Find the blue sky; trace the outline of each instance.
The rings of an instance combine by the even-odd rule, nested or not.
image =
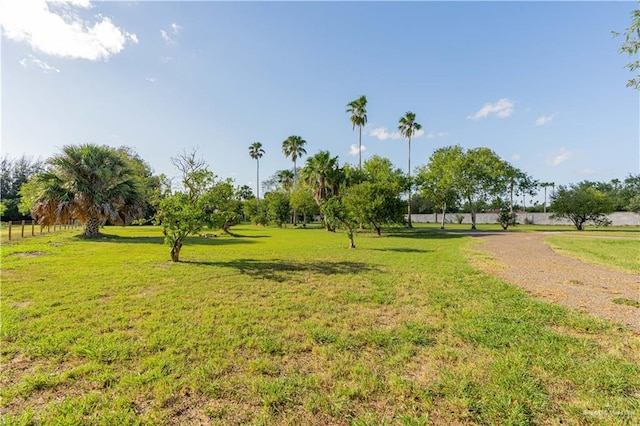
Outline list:
[[[639,93],[624,86],[631,75],[623,66],[630,60],[617,52],[622,40],[612,38],[611,30],[624,31],[638,2],[238,2],[93,2],[78,0],[52,4],[43,0],[7,1],[2,10],[2,152],[15,157],[24,154],[45,158],[57,153],[62,145],[88,142],[133,148],[159,173],[176,176],[169,157],[196,147],[216,174],[255,187],[255,161],[248,156],[248,145],[260,140],[267,154],[261,159],[261,180],[291,165],[281,152],[281,142],[294,133],[305,138],[309,155],[325,148],[345,162],[357,164],[357,131],[352,130],[345,104],[364,94],[368,99],[368,126],[363,130],[364,159],[376,154],[387,157],[405,171],[407,164],[407,142],[397,136],[398,119],[407,111],[415,112],[424,132],[412,141],[412,167],[426,163],[434,149],[456,143],[468,148],[486,145],[508,161],[542,181],[564,184],[588,179],[606,181],[639,171]]]

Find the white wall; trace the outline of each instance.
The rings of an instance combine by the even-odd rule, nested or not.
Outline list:
[[[629,212],[616,212],[607,216],[612,222],[612,226],[640,226],[640,214]],[[574,225],[568,219],[556,220],[549,219],[552,213],[526,213],[526,217],[530,223],[544,225]],[[412,222],[419,223],[433,223],[438,222],[442,219],[440,214],[412,214]],[[476,224],[492,224],[497,223],[497,213],[476,213]],[[471,224],[471,220],[470,213],[447,213],[446,218],[446,223],[457,223],[456,216],[460,215],[464,216],[463,224]],[[517,220],[519,224],[525,224],[525,213],[517,213]]]

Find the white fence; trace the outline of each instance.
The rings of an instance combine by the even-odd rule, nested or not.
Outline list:
[[[525,224],[525,217],[527,223],[543,225],[572,225],[572,222],[567,219],[556,220],[550,219],[551,213],[531,213],[517,212],[517,222],[521,224]],[[613,226],[640,226],[640,214],[629,212],[617,212],[607,215]],[[441,218],[441,214],[412,214],[412,222],[419,223],[431,223],[440,222]],[[498,213],[476,213],[476,224],[493,224],[497,223]],[[467,224],[471,224],[471,217],[470,213],[447,213],[445,223],[457,223],[456,215],[464,216],[462,223]]]

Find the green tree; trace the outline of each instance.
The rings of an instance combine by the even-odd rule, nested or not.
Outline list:
[[[362,146],[361,140],[362,136],[362,128],[367,122],[367,110],[366,112],[367,100],[364,95],[348,103],[346,112],[351,114],[350,119],[354,131],[356,126],[359,128],[359,142],[358,147],[359,159],[358,168],[361,169],[362,167],[362,162],[361,158]]]
[[[197,157],[197,153],[194,149],[191,153],[182,153],[171,159],[173,164],[180,172],[182,186],[181,190],[173,192],[168,188],[160,199],[155,219],[156,224],[161,225],[165,239],[165,243],[170,246],[170,257],[173,262],[179,262],[181,250],[187,237],[198,233],[206,226],[214,228],[221,228],[226,231],[238,219],[239,207],[234,188],[231,180],[217,180],[216,176],[210,171],[205,161]]]
[[[408,166],[407,170],[408,182],[407,181],[408,189],[408,201],[407,206],[408,222],[408,226],[412,228],[411,213],[411,194],[412,190],[411,171],[411,137],[415,135],[417,131],[423,127],[415,121],[416,117],[413,112],[407,112],[404,116],[400,118],[398,129],[403,137],[408,138]]]
[[[550,207],[553,212],[552,218],[567,218],[574,224],[577,230],[583,230],[584,225],[589,222],[593,223],[597,226],[608,225],[610,222],[607,217],[608,214],[614,211],[613,202],[606,194],[595,188],[591,182],[585,181],[567,186],[561,184],[551,197],[551,205]]]
[[[401,170],[395,169],[389,159],[375,156],[365,162],[360,178],[345,179],[345,192],[342,202],[351,214],[362,224],[369,224],[380,236],[382,226],[386,224],[404,224],[403,209],[403,203],[400,197],[405,185],[405,179]]]
[[[257,168],[256,189],[257,199],[259,200],[260,196],[259,185],[260,187],[259,170],[259,160],[265,153],[264,149],[262,148],[262,144],[259,142],[255,142],[249,146],[249,151],[251,158],[256,159]]]
[[[352,210],[350,209],[349,205],[342,202],[342,198],[339,196],[335,196],[326,201],[321,207],[321,211],[327,222],[330,223],[332,228],[334,229],[341,224],[345,227],[349,241],[349,248],[356,248],[354,240],[355,227],[358,225],[359,221]]]
[[[433,201],[433,203],[441,209],[442,214],[440,220],[441,224],[440,228],[444,230],[447,210],[455,206],[459,201],[459,194],[457,190],[456,185],[465,154],[462,148],[458,145],[454,145],[437,149],[431,156],[427,164],[419,168],[417,176],[417,182],[421,189],[421,195]]]
[[[479,203],[487,202],[490,198],[500,196],[506,192],[505,179],[505,169],[506,163],[497,156],[491,149],[484,147],[470,149],[465,152],[458,170],[455,186],[459,196],[467,202],[471,214],[472,224],[471,228],[476,230],[476,214]]]
[[[640,68],[640,59],[638,59],[638,54],[640,47],[640,9],[632,11],[632,21],[630,27],[624,32],[625,39],[618,52],[626,54],[633,59],[630,63],[625,66],[631,72],[635,74]],[[627,82],[627,86],[640,91],[640,73]],[[618,33],[614,32],[615,37],[619,35]]]
[[[269,221],[274,223],[281,228],[289,219],[290,211],[289,195],[287,193],[280,191],[273,191],[265,194],[264,200],[266,207],[267,216]]]
[[[45,226],[77,219],[84,225],[84,237],[94,237],[99,235],[99,226],[108,220],[114,223],[127,224],[143,216],[146,204],[141,187],[140,179],[131,165],[120,152],[110,147],[90,144],[63,146],[62,153],[48,160],[49,167],[47,171],[34,175],[21,193],[24,201],[20,206],[23,211],[29,209],[33,218],[40,224]]]
[[[24,155],[18,158],[13,159],[5,154],[0,161],[0,198],[4,207],[3,211],[0,215],[3,220],[21,220],[29,217],[30,209],[23,213],[21,212],[19,207],[21,200],[20,189],[32,176],[44,170],[44,162],[39,159],[34,160]]]
[[[303,226],[306,226],[307,222],[307,216],[310,215],[319,213],[319,209],[313,197],[311,189],[303,182],[299,182],[291,193],[290,200],[291,207],[296,211],[302,212],[303,218]]]
[[[307,159],[305,167],[301,171],[301,178],[312,190],[315,201],[322,211],[322,205],[332,197],[339,195],[340,186],[343,180],[344,173],[338,164],[338,157],[332,157],[329,151],[322,151]],[[329,221],[325,221],[325,226],[328,231],[334,230]]]
[[[282,145],[283,152],[287,158],[291,158],[293,162],[294,166],[293,173],[293,179],[295,183],[298,177],[296,160],[306,154],[306,151],[304,147],[306,145],[306,141],[301,137],[296,135],[292,135],[285,140]],[[293,210],[293,225],[296,226],[297,224],[297,213],[295,207]]]

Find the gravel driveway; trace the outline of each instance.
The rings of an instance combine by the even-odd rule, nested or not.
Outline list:
[[[640,334],[640,308],[613,303],[613,299],[624,298],[636,301],[640,301],[640,277],[636,274],[620,272],[583,262],[557,253],[542,241],[550,233],[485,233],[469,234],[476,236],[481,243],[475,245],[476,249],[490,253],[494,259],[500,263],[499,267],[484,264],[481,268],[525,289],[531,294],[542,299],[578,309],[583,312],[609,319],[627,326]]]

